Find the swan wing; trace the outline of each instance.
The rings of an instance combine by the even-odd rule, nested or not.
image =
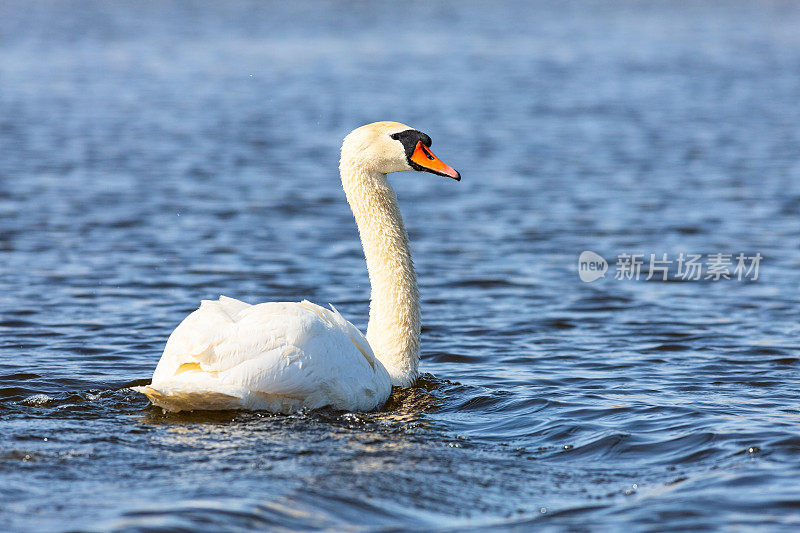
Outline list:
[[[222,295],[217,301],[206,301],[208,305],[212,306],[216,304],[227,314],[231,317],[232,320],[236,321],[239,313],[248,308],[252,307],[252,305],[233,298]]]
[[[170,336],[149,388],[140,389],[155,403],[171,410],[240,407],[278,411],[289,411],[304,407],[316,408],[328,405],[344,409],[364,410],[374,408],[384,403],[391,389],[387,372],[374,355],[363,334],[334,309],[327,309],[309,302],[278,302],[252,305],[222,296],[218,301],[203,301],[200,307],[186,318]],[[209,398],[209,407],[204,407],[204,397]]]

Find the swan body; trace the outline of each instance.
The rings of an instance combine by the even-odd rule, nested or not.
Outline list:
[[[252,305],[223,296],[217,301],[205,301],[179,325],[170,337],[153,376],[152,385],[138,389],[148,395],[153,403],[169,410],[206,409],[261,409],[276,412],[289,412],[304,408],[317,408],[330,405],[361,411],[370,410],[383,405],[392,391],[389,374],[376,358],[362,333],[337,312],[308,302],[275,302]]]
[[[328,406],[340,410],[367,411],[381,407],[389,397],[392,385],[411,386],[418,375],[420,328],[419,296],[406,234],[394,193],[386,178],[386,173],[407,170],[421,170],[460,179],[460,175],[429,152],[430,137],[397,122],[379,122],[356,129],[344,139],[340,169],[343,187],[358,226],[372,288],[369,323],[366,337],[332,307],[328,309],[309,302],[276,302],[251,305],[222,295],[217,301],[206,300],[171,333],[150,385],[133,389],[146,395],[153,404],[171,411],[237,409],[262,410],[287,413],[306,408],[313,409]]]

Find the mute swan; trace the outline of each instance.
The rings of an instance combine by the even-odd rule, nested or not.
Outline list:
[[[394,192],[385,174],[410,170],[425,171],[459,180],[461,175],[430,152],[431,137],[398,122],[378,122],[359,127],[346,136],[341,149],[340,170],[342,184],[358,227],[371,285],[370,313],[366,337],[331,306],[330,310],[306,301],[248,304],[222,295],[217,301],[205,301],[171,333],[150,385],[133,389],[146,395],[153,404],[171,411],[192,410],[247,409],[288,413],[303,408],[331,407],[339,410],[364,411],[380,408],[390,396],[392,385],[409,386],[417,379],[420,345],[420,318],[418,290],[406,233]]]

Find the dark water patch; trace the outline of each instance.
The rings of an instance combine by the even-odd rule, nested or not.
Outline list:
[[[2,320],[0,323],[0,327],[13,328],[26,328],[38,325],[34,322],[22,320]]]
[[[475,362],[476,360],[472,357],[464,355],[449,353],[432,353],[424,355],[426,360],[443,363],[466,363]],[[484,358],[477,358],[480,360]]]
[[[11,373],[13,374],[0,375],[0,383],[6,381],[21,381],[35,379],[43,377],[33,373]]]

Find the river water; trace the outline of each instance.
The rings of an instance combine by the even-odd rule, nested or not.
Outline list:
[[[0,3],[0,530],[90,530],[411,529],[606,530],[800,526],[800,326],[800,31],[798,4],[760,2],[370,3],[9,2]],[[464,175],[461,184],[425,173],[392,175],[409,233],[423,297],[423,377],[415,388],[396,389],[387,407],[376,413],[313,412],[284,417],[263,413],[164,414],[128,388],[148,382],[169,332],[202,300],[223,294],[251,302],[305,299],[334,306],[365,329],[369,286],[356,230],[337,176],[338,148],[348,130],[374,120],[400,120],[431,135],[435,152]],[[710,280],[710,254],[761,258],[757,278]],[[701,279],[683,279],[673,263],[666,282],[650,273],[649,254],[675,260],[681,253],[702,255]],[[609,263],[605,277],[587,284],[578,277],[578,255],[592,250]],[[625,280],[622,254],[643,254],[640,276]]]

